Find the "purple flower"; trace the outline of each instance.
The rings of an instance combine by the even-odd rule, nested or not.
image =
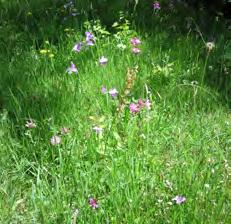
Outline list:
[[[86,45],[89,46],[93,46],[94,44],[94,35],[90,32],[86,31],[88,32],[85,32],[86,40]]]
[[[107,88],[104,86],[101,87],[101,92],[102,94],[106,94],[107,92]]]
[[[94,46],[94,42],[92,41],[87,41],[86,44],[88,46]]]
[[[106,57],[102,56],[99,60],[100,65],[106,65],[108,61],[108,59]]]
[[[129,105],[130,112],[133,114],[134,114],[140,111],[140,108],[138,104],[132,103]]]
[[[178,195],[171,200],[173,201],[177,204],[181,204],[185,202],[186,200],[187,199],[183,196]]]
[[[134,47],[133,49],[132,47],[132,51],[134,54],[138,54],[142,51],[138,48]]]
[[[81,50],[82,43],[80,42],[78,43],[76,43],[73,48],[73,52],[74,51],[79,53]]]
[[[133,39],[132,37],[130,41],[133,46],[137,46],[137,45],[141,44],[140,38],[139,40],[137,37],[134,37]]]
[[[77,73],[78,73],[78,69],[77,68],[73,62],[71,62],[71,66],[68,68],[66,69],[68,70],[66,70],[68,74]]]
[[[100,134],[103,130],[103,128],[96,126],[92,128],[94,129],[93,130],[97,133],[95,134]]]
[[[109,90],[109,94],[110,94],[112,98],[116,98],[118,93],[118,91],[114,88]]]
[[[56,135],[52,136],[52,138],[50,140],[51,145],[59,145],[61,143],[61,139],[60,136]]]
[[[96,199],[92,198],[90,198],[88,202],[89,204],[93,209],[97,209],[99,206]]]
[[[159,2],[155,2],[154,4],[153,2],[153,6],[154,10],[160,10],[161,9],[160,4]]]
[[[86,33],[85,31],[86,41],[88,41],[93,40],[94,36],[92,33],[87,31]]]

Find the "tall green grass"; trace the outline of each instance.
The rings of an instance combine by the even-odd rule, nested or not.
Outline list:
[[[208,75],[219,72],[223,75],[219,59],[226,43],[222,38],[215,42],[216,48],[210,54],[206,63],[207,52],[203,41],[190,31],[187,36],[173,30],[169,31],[162,27],[157,27],[153,33],[144,31],[139,27],[130,27],[127,32],[123,21],[118,40],[113,34],[102,36],[103,26],[93,32],[97,38],[95,46],[86,49],[78,53],[72,51],[74,44],[84,38],[85,29],[83,25],[73,25],[72,20],[63,25],[48,20],[51,34],[60,33],[58,37],[50,36],[43,27],[34,33],[30,30],[18,30],[10,20],[5,19],[6,23],[2,24],[0,34],[2,41],[0,47],[1,56],[0,67],[0,223],[72,223],[75,210],[80,210],[76,217],[78,223],[230,223],[230,176],[231,122],[228,91],[229,83],[218,87],[210,84]],[[123,111],[118,112],[126,82],[127,69],[138,66],[138,71],[130,96],[125,99],[127,103]],[[139,98],[145,99],[149,98],[152,104],[151,110],[146,110],[134,115],[129,112],[129,103],[136,102]],[[30,8],[37,5],[27,4],[28,10],[23,7],[20,15],[23,19],[28,18],[28,12],[32,12],[29,21],[39,27],[45,21],[36,17]],[[135,35],[142,39],[141,53],[137,55],[132,54],[129,40]],[[58,134],[63,126],[70,128],[70,133],[61,136],[61,145],[50,145],[51,137]],[[101,93],[101,86],[118,89],[119,94],[117,99],[112,99],[110,95]],[[65,72],[72,60],[77,66],[79,73],[70,75]],[[177,205],[171,200],[177,195],[182,195],[187,199],[183,204]],[[88,203],[90,196],[97,199],[100,208],[94,210]],[[37,127],[29,130],[25,125],[28,119],[33,119]],[[106,66],[99,66],[99,58],[104,55],[109,60]],[[92,129],[95,125],[103,127],[103,132],[98,136]],[[40,53],[41,48],[50,50],[54,57]],[[122,52],[117,46],[120,41],[128,47]],[[13,3],[5,2],[5,10],[16,7]],[[74,31],[65,32],[66,27]],[[4,11],[6,15],[10,15],[8,11]]]

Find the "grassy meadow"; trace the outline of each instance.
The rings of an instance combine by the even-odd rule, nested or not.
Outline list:
[[[160,10],[151,8],[153,22],[148,29],[140,23],[136,24],[121,12],[120,17],[112,26],[106,27],[96,18],[87,19],[87,14],[82,13],[77,5],[54,5],[39,1],[1,1],[0,28],[0,224],[13,223],[53,223],[85,223],[89,224],[116,223],[137,224],[148,223],[191,223],[227,224],[231,222],[231,166],[230,162],[231,138],[231,88],[230,61],[227,51],[230,47],[226,31],[218,22],[212,28],[217,37],[212,41],[193,18],[189,19],[187,28],[182,23],[178,26]],[[75,44],[80,42],[81,49],[73,50]]]

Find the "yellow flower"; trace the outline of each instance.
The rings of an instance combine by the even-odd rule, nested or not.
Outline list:
[[[45,49],[41,49],[40,52],[40,54],[47,54],[47,50]]]
[[[32,16],[32,12],[29,11],[27,14],[28,16]]]
[[[52,54],[51,52],[49,55],[49,58],[53,58],[54,56],[53,52]]]
[[[50,50],[45,49],[41,49],[40,52],[40,54],[46,54],[50,52]]]

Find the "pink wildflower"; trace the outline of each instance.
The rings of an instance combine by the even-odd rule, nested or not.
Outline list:
[[[138,54],[142,51],[138,48],[134,47],[133,49],[132,47],[132,51],[134,54]]]
[[[130,111],[130,112],[134,114],[140,111],[140,108],[138,104],[132,103],[131,103],[129,107]]]
[[[92,198],[90,198],[88,202],[89,204],[93,209],[97,209],[99,206],[96,199]]]
[[[138,102],[139,107],[142,108],[145,106],[145,102],[141,99],[139,99]]]
[[[159,2],[155,2],[154,4],[153,2],[153,9],[156,10],[160,10],[161,9],[160,4]]]
[[[141,44],[140,38],[139,40],[137,37],[134,37],[133,39],[132,37],[130,41],[131,43],[134,47],[140,44]]]

